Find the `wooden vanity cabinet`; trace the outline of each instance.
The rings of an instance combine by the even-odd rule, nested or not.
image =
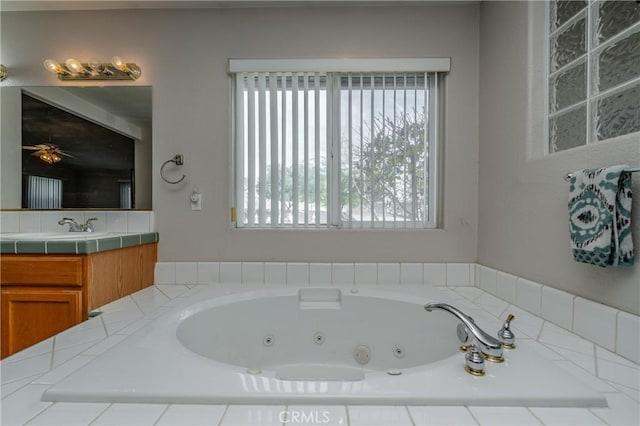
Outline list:
[[[86,320],[90,311],[153,284],[155,263],[157,258],[157,243],[152,243],[84,255],[7,254],[0,257],[0,283],[1,359]]]

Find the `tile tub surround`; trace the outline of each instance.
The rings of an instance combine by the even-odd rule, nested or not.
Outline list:
[[[293,424],[286,416],[302,416],[327,422],[306,424],[355,425],[503,424],[516,425],[535,424],[558,425],[585,424],[639,425],[640,393],[637,378],[640,372],[639,366],[610,351],[502,300],[476,287],[442,286],[463,310],[481,310],[494,319],[490,324],[481,324],[488,329],[497,328],[507,313],[514,313],[518,344],[538,349],[542,356],[574,375],[588,386],[605,394],[610,408],[481,407],[471,406],[438,407],[434,406],[249,405],[58,403],[41,402],[40,398],[44,390],[153,321],[177,303],[202,291],[207,286],[188,284],[158,284],[100,308],[100,315],[2,361],[2,425],[40,424],[50,425],[59,424],[151,424],[218,424],[223,426],[254,424],[282,425]],[[252,290],[265,287],[259,284],[216,284],[215,286],[228,291]],[[395,286],[379,286],[389,290]]]
[[[0,234],[0,252],[3,254],[91,254],[111,250],[159,242],[159,235],[157,232],[133,233],[110,233],[104,235],[98,236],[94,238],[89,234],[78,235],[77,239],[24,240],[15,240],[11,238],[12,233],[8,233]]]
[[[229,262],[157,262],[155,273],[156,284],[254,284],[268,286],[292,285],[327,286],[353,286],[357,283],[363,286],[373,286],[444,285],[448,287],[461,287],[470,294],[482,290],[488,294],[479,302],[484,303],[484,308],[498,314],[509,303],[528,315],[532,314],[601,346],[636,363],[640,363],[640,317],[602,305],[554,288],[474,263],[321,263]],[[519,322],[517,317],[512,326],[518,330]]]

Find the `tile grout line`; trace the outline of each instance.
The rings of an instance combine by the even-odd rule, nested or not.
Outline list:
[[[478,425],[481,425],[481,423],[476,417],[473,413],[469,406],[467,405],[463,406],[465,407],[467,411],[475,422],[477,426]]]
[[[531,409],[531,407],[527,407],[529,406],[525,407],[524,407],[526,411],[530,413],[541,425],[545,425],[544,421],[537,416],[536,415]]]
[[[412,425],[413,426],[417,425],[415,421],[412,416],[409,408],[410,407],[405,405],[404,407],[410,421]]]
[[[226,404],[225,407],[225,408],[217,424],[217,426],[222,426],[222,423],[227,414],[227,413],[229,409],[230,404]]]
[[[23,424],[23,425],[27,425],[28,424],[37,417],[41,414],[47,410],[51,407],[55,405],[55,403],[49,402],[49,404],[41,410],[36,413],[27,419]],[[43,386],[41,385],[35,385],[38,386]]]
[[[94,425],[96,421],[97,421],[115,404],[113,403],[108,403],[106,407],[91,421],[90,420],[89,425]]]
[[[165,408],[162,412],[158,418],[153,424],[153,425],[157,425],[160,421],[162,418],[173,404],[169,403],[168,405],[167,403]]]

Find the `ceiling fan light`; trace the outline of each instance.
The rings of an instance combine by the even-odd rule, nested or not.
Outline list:
[[[51,155],[47,152],[44,152],[40,154],[39,158],[43,161],[48,162],[46,163],[52,164],[52,159]]]

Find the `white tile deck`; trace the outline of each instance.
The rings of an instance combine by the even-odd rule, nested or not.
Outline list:
[[[562,408],[487,407],[349,406],[223,405],[46,403],[39,400],[43,391],[70,372],[122,341],[126,336],[151,323],[157,315],[183,299],[202,290],[203,286],[188,286],[184,283],[149,288],[100,308],[102,314],[82,324],[4,360],[1,364],[2,388],[2,425],[38,424],[43,425],[142,425],[146,424],[169,425],[288,425],[286,416],[297,415],[302,424],[357,425],[497,425],[503,424],[514,425],[544,424],[549,425],[590,425],[605,424],[622,426],[639,424],[640,401],[639,368],[637,364],[536,316],[496,298],[476,287],[442,287],[458,298],[461,310],[470,309],[476,321],[489,331],[495,329],[509,312],[516,315],[513,326],[520,347],[534,347],[550,360],[576,376],[588,386],[605,393],[610,408],[586,409]],[[287,272],[299,273],[308,277],[308,264],[289,266]],[[367,273],[356,263],[353,270],[356,278]],[[234,283],[229,289],[246,288]],[[536,340],[544,346],[531,344]]]

